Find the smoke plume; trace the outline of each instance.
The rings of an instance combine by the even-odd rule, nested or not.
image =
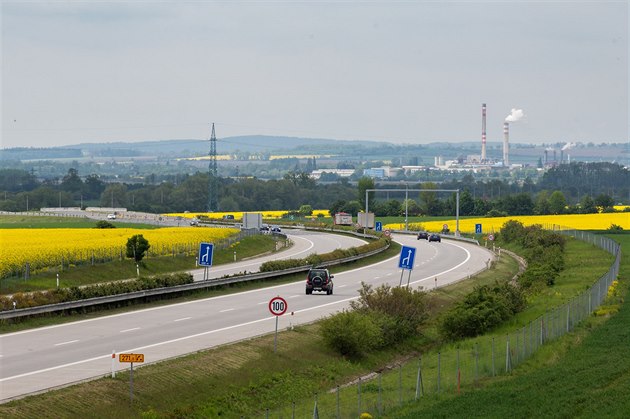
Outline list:
[[[510,115],[508,115],[505,119],[506,122],[516,122],[520,120],[524,117],[524,113],[522,109],[517,109],[513,108],[511,111]]]

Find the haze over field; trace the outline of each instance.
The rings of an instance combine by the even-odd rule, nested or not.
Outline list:
[[[416,143],[480,140],[482,102],[488,105],[487,141],[501,141],[503,121],[512,109],[522,110],[523,118],[510,129],[511,142],[533,143],[562,141],[628,142],[628,3],[623,1],[381,2],[132,2],[2,1],[2,147],[42,147],[93,142],[163,140],[168,139],[208,139],[213,121],[219,138],[249,134]]]

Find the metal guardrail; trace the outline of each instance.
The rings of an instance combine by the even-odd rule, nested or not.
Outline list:
[[[93,298],[61,303],[18,309],[0,311],[0,320],[12,319],[34,315],[45,314],[71,309],[93,306],[137,299],[146,297],[176,293],[208,288],[282,276],[308,271],[313,266],[309,265],[302,266],[278,271],[262,272],[231,277],[220,279],[212,279],[186,284],[169,287],[138,291],[122,294]],[[358,255],[339,259],[320,264],[320,266],[331,266],[356,261],[379,253],[389,248],[389,244],[388,246]]]

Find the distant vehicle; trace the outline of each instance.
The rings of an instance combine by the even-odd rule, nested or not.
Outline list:
[[[339,212],[341,213],[336,213],[334,216],[334,224],[337,225],[351,225],[353,224],[352,215],[344,212]]]
[[[234,215],[230,214],[223,215],[223,220],[233,220],[235,219]]]
[[[272,226],[271,228],[271,232],[279,233],[281,232],[281,228],[278,226]]]
[[[441,236],[438,234],[431,234],[428,239],[429,242],[441,242]]]
[[[426,232],[419,232],[417,236],[417,240],[423,239],[428,240],[429,238],[429,234]]]
[[[263,232],[269,232],[270,230],[270,229],[269,225],[265,224],[264,224],[260,227],[260,231]]]
[[[199,221],[197,219],[193,219],[190,221],[190,225],[193,226],[197,226],[199,225]]]
[[[112,214],[108,214],[107,216],[107,219],[116,219],[116,214],[110,213]]]
[[[308,295],[313,293],[313,291],[322,291],[327,293],[327,295],[332,295],[334,285],[332,280],[334,276],[330,274],[327,269],[312,269],[307,273],[306,284],[306,294]]]

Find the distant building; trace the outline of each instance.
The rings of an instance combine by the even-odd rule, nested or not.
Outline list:
[[[316,169],[318,170],[313,170],[310,175],[311,178],[316,179],[320,179],[322,174],[325,173],[333,174],[337,175],[341,177],[349,177],[353,175],[355,171],[354,169]]]

